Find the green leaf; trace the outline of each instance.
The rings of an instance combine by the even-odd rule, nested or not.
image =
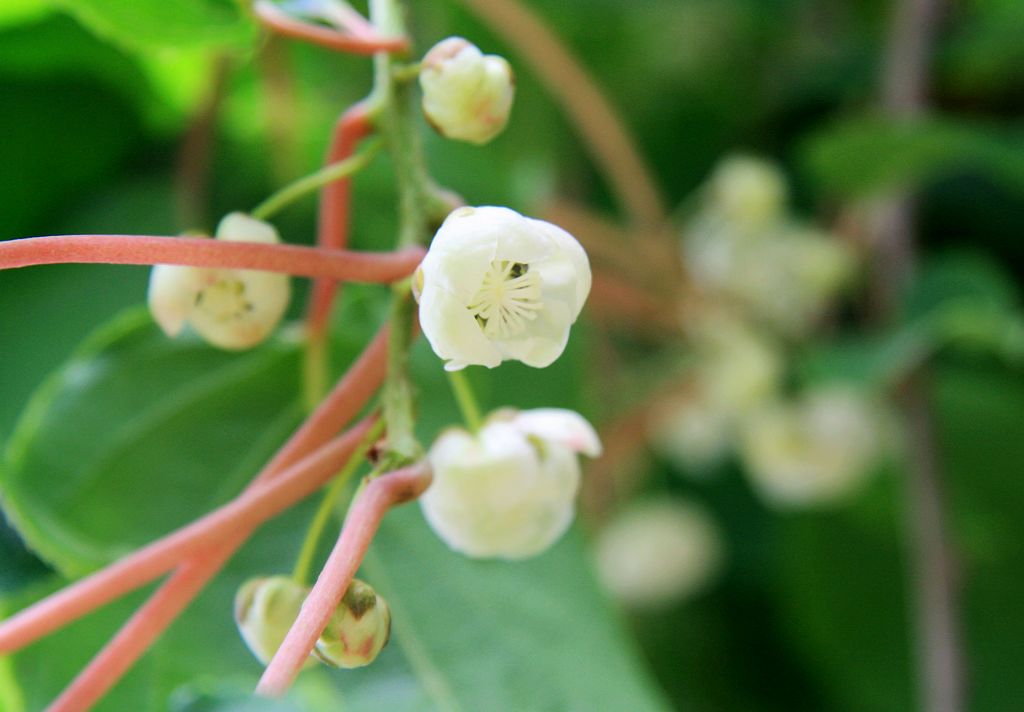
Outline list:
[[[233,45],[242,47],[255,37],[255,26],[242,12],[240,3],[229,0],[130,0],[58,0],[59,4],[100,35],[125,46],[143,49]]]
[[[883,192],[892,188],[912,187],[954,172],[967,170],[981,172],[1009,190],[1024,194],[1024,134],[1009,131],[997,125],[976,124],[948,118],[939,117],[909,122],[902,122],[880,118],[859,118],[844,121],[807,139],[803,147],[803,163],[824,188],[844,196],[861,196]]]
[[[80,575],[184,523],[235,493],[298,422],[298,353],[294,344],[276,341],[241,355],[214,350],[196,338],[167,339],[152,323],[147,313],[134,310],[96,332],[67,364],[41,387],[25,410],[10,441],[0,479],[4,509],[30,547],[67,575]]]

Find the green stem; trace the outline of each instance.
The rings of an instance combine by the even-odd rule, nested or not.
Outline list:
[[[381,149],[380,141],[370,141],[364,151],[345,160],[328,165],[316,172],[303,177],[282,188],[263,201],[251,212],[251,216],[260,220],[266,220],[296,200],[316,191],[334,181],[350,177],[367,166]]]
[[[482,425],[481,413],[471,385],[463,370],[447,372],[450,384],[457,403],[468,428],[473,434],[477,433]]]
[[[318,509],[310,523],[292,574],[293,580],[304,586],[309,584],[313,561],[324,530],[334,512],[347,484],[374,444],[383,434],[385,425],[383,420],[378,420],[368,432],[353,454],[325,492]]]

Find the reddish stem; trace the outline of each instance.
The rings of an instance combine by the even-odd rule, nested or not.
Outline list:
[[[251,532],[264,522],[314,492],[335,474],[351,456],[373,422],[367,420],[285,470],[273,479],[249,488],[236,499],[170,534],[139,549],[124,558],[44,599],[0,624],[0,652],[11,652],[126,593],[151,581],[199,551],[210,548],[237,531]]]
[[[0,270],[36,265],[66,263],[96,263],[145,265],[168,264],[215,268],[249,269],[290,274],[295,276],[331,278],[337,280],[376,283],[392,282],[407,276],[413,272],[424,254],[422,248],[409,248],[394,252],[372,253],[331,250],[294,245],[276,245],[240,242],[229,242],[200,238],[112,235],[66,235],[17,239],[0,242]]]
[[[345,249],[348,245],[350,213],[351,177],[327,183],[322,192],[319,211],[318,247],[330,249]],[[373,125],[370,116],[368,104],[364,101],[352,106],[342,114],[335,126],[331,143],[325,161],[325,165],[345,160],[352,156],[360,140],[373,131]],[[331,308],[337,294],[338,284],[336,280],[318,279],[313,285],[307,317],[308,330],[312,339],[319,339],[325,330]]]
[[[332,49],[353,54],[370,55],[380,51],[393,52],[403,52],[409,48],[409,40],[405,37],[384,37],[377,34],[372,25],[348,27],[349,32],[341,32],[325,27],[300,21],[292,17],[267,0],[260,0],[253,5],[254,13],[259,21],[277,34],[303,40]]]
[[[79,709],[85,709],[105,694],[148,648],[245,541],[248,534],[242,534],[224,543],[223,548],[212,549],[183,564],[151,597],[80,674],[58,701],[65,705],[73,698],[72,692],[88,691],[92,699]],[[383,329],[327,397],[249,486],[253,487],[275,476],[284,468],[294,463],[346,425],[366,404],[383,381],[386,372],[387,330]],[[209,561],[208,566],[200,568],[201,561]]]
[[[370,480],[357,496],[350,509],[340,536],[313,588],[303,604],[297,619],[265,671],[257,688],[257,693],[266,696],[281,696],[287,691],[310,654],[358,569],[385,514],[394,506],[416,498],[430,485],[432,475],[428,465],[423,462]]]

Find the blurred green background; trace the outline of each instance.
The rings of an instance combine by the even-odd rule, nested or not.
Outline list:
[[[785,170],[798,214],[830,229],[846,207],[896,187],[918,191],[920,265],[895,324],[873,325],[862,289],[852,288],[825,329],[794,355],[793,372],[855,372],[873,359],[901,359],[896,343],[924,317],[956,303],[972,327],[930,343],[928,398],[933,410],[959,599],[971,710],[1018,710],[1024,697],[1024,517],[1024,377],[1018,290],[1024,271],[1024,4],[1016,0],[965,0],[944,7],[935,43],[928,115],[909,131],[876,111],[892,2],[821,0],[528,0],[592,72],[623,116],[681,222],[719,159],[737,151],[771,158]],[[384,532],[377,572],[384,593],[405,591],[395,616],[428,623],[413,633],[396,623],[401,652],[389,651],[375,672],[312,680],[291,706],[323,710],[343,699],[354,709],[610,709],[895,711],[919,708],[904,477],[898,456],[853,497],[826,509],[777,512],[760,501],[731,457],[709,479],[686,477],[679,464],[649,450],[638,435],[629,495],[687,497],[716,520],[725,553],[718,576],[693,596],[653,610],[627,612],[594,584],[587,541],[607,512],[585,514],[579,532],[533,563],[514,565],[463,562],[432,540],[411,506]],[[251,208],[276,187],[319,167],[336,114],[370,89],[369,61],[287,41],[269,41],[227,0],[120,3],[101,0],[6,0],[0,7],[0,239],[67,233],[167,234],[213,226],[226,211]],[[112,359],[86,374],[63,370],[8,452],[5,468],[21,473],[16,496],[66,517],[55,529],[95,534],[78,552],[52,531],[37,534],[51,565],[77,575],[228,497],[297,420],[295,347],[285,339],[245,357],[244,368],[192,341],[163,354],[144,316],[128,316],[76,357],[81,366],[115,342]],[[508,131],[484,148],[446,142],[424,130],[431,172],[474,204],[501,204],[535,215],[559,195],[609,220],[621,219],[606,184],[556,103],[526,68],[518,70],[516,104]],[[0,438],[8,439],[31,396],[96,327],[145,299],[146,268],[55,265],[0,273]],[[230,575],[107,703],[109,709],[257,709],[242,696],[258,671],[237,640],[229,616],[232,587],[249,575],[289,569],[302,511],[250,548]],[[486,405],[573,407],[605,427],[635,406],[686,351],[672,334],[656,339],[586,312],[568,351],[554,368],[539,373],[513,364],[471,375]],[[121,607],[87,620],[0,667],[0,705],[38,709],[64,685],[128,611]],[[149,440],[98,454],[150,398],[171,397],[185,382],[233,368],[213,389],[209,409],[225,426],[226,447],[185,412]],[[357,248],[386,249],[396,227],[388,162],[379,161],[356,181],[353,240]],[[497,35],[456,3],[413,1],[412,24],[421,49],[455,33],[522,64]],[[16,608],[56,585],[53,572],[4,528],[0,533],[0,607]],[[336,324],[339,370],[383,316],[384,291],[352,288]],[[416,352],[424,441],[457,417],[436,359],[421,343]],[[313,199],[282,212],[278,224],[285,240],[309,243],[316,227]],[[209,628],[229,653],[197,650],[193,639]],[[96,479],[62,488],[84,462]],[[101,525],[124,515],[132,526]],[[134,375],[146,391],[128,393]]]

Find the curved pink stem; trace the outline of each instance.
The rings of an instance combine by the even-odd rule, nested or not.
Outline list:
[[[409,40],[405,37],[384,37],[375,34],[371,24],[368,32],[365,26],[352,25],[349,29],[356,31],[347,33],[297,20],[266,0],[260,0],[253,5],[254,14],[261,23],[278,34],[306,41],[339,51],[356,54],[369,55],[382,51],[391,52],[402,52],[409,48]]]
[[[350,509],[340,536],[312,590],[304,602],[298,617],[261,678],[257,690],[258,694],[275,697],[285,694],[311,652],[354,577],[384,516],[390,508],[418,497],[430,484],[433,475],[425,461],[408,467],[370,480],[356,498]]]
[[[192,555],[221,541],[238,531],[251,532],[264,522],[317,490],[339,470],[354,452],[372,424],[372,420],[367,420],[280,473],[276,478],[248,489],[236,499],[170,534],[139,549],[124,558],[40,601],[0,624],[0,652],[10,652],[151,581]]]
[[[275,245],[239,242],[229,242],[199,238],[118,235],[64,235],[17,239],[0,242],[0,269],[59,263],[96,263],[144,265],[169,264],[216,268],[248,269],[290,274],[295,276],[328,278],[336,280],[372,283],[389,283],[407,276],[415,270],[424,255],[422,248],[409,248],[394,252],[374,253],[331,250],[295,245]]]

